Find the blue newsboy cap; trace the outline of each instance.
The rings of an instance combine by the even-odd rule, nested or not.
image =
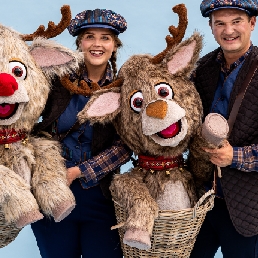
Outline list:
[[[123,16],[120,15],[111,10],[101,9],[96,9],[94,10],[86,10],[76,15],[75,18],[71,20],[70,24],[67,29],[72,36],[77,36],[80,32],[82,29],[95,27],[98,28],[106,28],[110,29],[117,35],[124,32],[127,28],[127,23]]]
[[[235,8],[241,10],[246,11],[249,16],[257,16],[258,14],[258,1],[254,0],[203,0],[200,6],[200,9],[203,17],[208,17],[211,12],[219,9],[226,8]]]

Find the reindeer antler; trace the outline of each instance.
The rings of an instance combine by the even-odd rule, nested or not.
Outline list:
[[[179,16],[179,23],[177,28],[174,26],[173,25],[169,26],[169,31],[172,36],[173,34],[173,37],[169,36],[170,35],[166,36],[166,38],[167,45],[166,49],[152,58],[151,61],[153,64],[157,64],[161,62],[165,56],[168,51],[176,44],[180,43],[181,42],[183,38],[188,24],[187,15],[187,10],[184,4],[181,4],[177,5],[172,8],[173,12],[178,14]]]
[[[91,96],[93,93],[94,92],[101,89],[109,89],[115,87],[119,87],[123,84],[123,80],[122,78],[118,78],[110,84],[109,84],[106,86],[101,87],[96,83],[92,82],[91,84],[91,88],[85,81],[82,80],[78,82],[79,86],[78,87],[76,83],[72,83],[69,79],[69,75],[66,75],[61,78],[60,79],[61,83],[65,88],[74,93],[79,94],[86,96]]]
[[[54,22],[50,21],[48,24],[48,27],[45,31],[45,27],[44,25],[40,25],[37,30],[33,33],[32,34],[28,34],[22,35],[22,39],[25,41],[32,41],[35,37],[39,37],[52,38],[62,33],[67,27],[70,23],[71,19],[71,13],[70,6],[68,5],[63,5],[61,8],[61,12],[62,16],[61,20],[56,26]]]

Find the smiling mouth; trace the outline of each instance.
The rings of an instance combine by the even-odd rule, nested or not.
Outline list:
[[[179,134],[179,133],[181,130],[181,120],[171,125],[165,129],[157,133],[156,134],[160,137],[165,139],[172,138]]]
[[[9,118],[13,116],[16,112],[19,106],[19,104],[17,103],[13,104],[3,103],[1,104],[0,105],[0,120],[8,119]]]
[[[224,38],[224,40],[229,41],[233,41],[239,38],[238,36],[236,37],[232,37]]]
[[[98,51],[90,51],[90,54],[96,57],[97,57],[101,56],[105,53],[102,51],[96,50]]]

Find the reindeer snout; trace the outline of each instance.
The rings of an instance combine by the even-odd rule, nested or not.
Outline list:
[[[166,117],[168,106],[167,102],[166,102],[162,100],[158,100],[156,101],[151,103],[147,106],[146,110],[146,114],[150,117],[152,117],[160,119],[164,119]]]
[[[9,74],[5,73],[0,73],[0,96],[10,96],[14,94],[14,93],[18,88],[18,84],[14,77]]]

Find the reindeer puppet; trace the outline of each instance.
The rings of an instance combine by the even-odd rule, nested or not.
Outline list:
[[[129,172],[115,176],[111,186],[111,191],[114,199],[124,206],[129,214],[124,226],[125,228],[124,243],[140,249],[147,249],[151,247],[150,237],[152,233],[154,221],[157,216],[158,210],[177,210],[192,207],[197,200],[194,183],[190,172],[185,169],[183,162],[183,154],[187,149],[191,138],[201,125],[202,111],[201,101],[195,88],[188,78],[199,56],[202,45],[202,38],[198,33],[194,33],[190,38],[182,42],[187,25],[187,9],[181,4],[174,7],[173,11],[179,15],[179,24],[177,28],[170,26],[169,30],[173,37],[167,36],[167,48],[161,53],[154,57],[149,55],[134,55],[120,69],[116,83],[120,82],[121,86],[96,92],[83,110],[78,115],[80,121],[89,120],[93,123],[97,122],[104,123],[112,120],[122,140],[139,156],[138,165]]]
[[[33,137],[30,133],[34,125],[38,120],[45,106],[49,91],[51,87],[51,79],[56,76],[62,76],[72,70],[77,68],[80,56],[55,42],[51,42],[48,38],[54,37],[61,33],[69,24],[71,17],[70,6],[62,6],[61,11],[63,16],[61,22],[57,25],[50,21],[47,30],[41,25],[36,32],[30,35],[22,35],[0,24],[0,54],[1,58],[0,65],[0,162],[0,199],[1,211],[5,217],[7,223],[13,222],[19,228],[43,218],[40,210],[47,215],[52,215],[57,222],[67,216],[75,206],[74,196],[67,185],[66,178],[66,170],[63,158],[61,157],[58,143],[49,139]],[[24,42],[34,40],[30,46]]]

